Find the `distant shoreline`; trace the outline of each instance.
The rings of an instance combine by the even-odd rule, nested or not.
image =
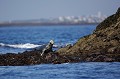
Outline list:
[[[96,25],[100,23],[0,23],[0,27],[9,26],[43,26],[43,25],[47,26],[51,26],[64,25]]]

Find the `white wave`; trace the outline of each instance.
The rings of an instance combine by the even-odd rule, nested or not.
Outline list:
[[[29,43],[23,44],[15,44],[11,45],[13,44],[8,44],[0,43],[0,46],[10,47],[15,48],[35,48],[40,46],[42,45],[37,45]]]
[[[12,45],[8,45],[9,47],[18,48],[35,48],[40,46],[42,45],[38,45],[27,43],[25,44],[20,44]]]
[[[3,47],[18,48],[24,49],[23,48],[27,49],[31,48],[29,49],[39,47],[43,45],[33,44],[29,43],[21,44],[8,44],[0,43],[0,46]],[[61,47],[58,45],[53,45],[54,49],[55,48]]]
[[[5,44],[4,43],[0,43],[0,46],[5,46]]]
[[[58,48],[60,46],[58,45],[53,45],[54,48]]]

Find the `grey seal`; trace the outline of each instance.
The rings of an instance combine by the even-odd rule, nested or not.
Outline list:
[[[51,40],[50,41],[42,51],[41,55],[42,57],[44,53],[47,53],[52,52],[52,49],[54,42],[55,41]]]

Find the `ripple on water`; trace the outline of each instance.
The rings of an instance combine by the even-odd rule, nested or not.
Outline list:
[[[119,62],[109,63],[90,62],[86,62],[88,63],[77,63],[61,64],[45,64],[30,66],[0,66],[0,78],[3,79],[27,79],[25,78],[30,79],[97,79],[95,78],[100,79],[119,79],[120,77],[120,64]]]

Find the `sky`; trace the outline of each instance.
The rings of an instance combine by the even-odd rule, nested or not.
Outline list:
[[[44,18],[55,18],[61,16],[75,16],[90,15],[94,15],[98,13],[98,12],[102,12],[102,14],[108,15],[108,16],[116,12],[118,8],[119,6],[120,8],[120,0],[0,0],[0,22],[3,21],[21,20],[37,19]]]

